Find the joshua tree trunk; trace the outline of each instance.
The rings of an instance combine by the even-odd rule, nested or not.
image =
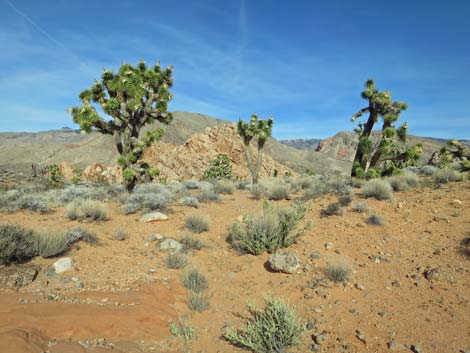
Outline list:
[[[252,182],[253,184],[257,184],[258,180],[258,177],[256,172],[256,168],[253,164],[253,161],[251,155],[250,146],[248,145],[249,146],[245,146],[245,151],[247,160],[247,164],[250,172],[252,176]]]
[[[370,112],[369,117],[359,138],[359,142],[364,138],[369,138],[373,128],[374,124],[378,118],[377,113],[371,106],[368,107]],[[351,171],[351,176],[355,176],[355,169],[354,167],[358,162],[364,170],[368,169],[368,164],[367,166],[364,160],[364,153],[362,149],[358,147],[356,151],[353,163],[353,167]]]

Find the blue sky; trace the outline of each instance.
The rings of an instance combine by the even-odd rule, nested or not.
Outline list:
[[[99,77],[103,68],[117,69],[122,62],[137,63],[141,58],[151,64],[159,60],[163,66],[174,64],[174,98],[169,109],[202,113],[232,121],[248,117],[254,112],[262,116],[274,115],[275,121],[274,136],[280,138],[328,137],[341,130],[352,130],[354,126],[349,120],[350,116],[366,104],[360,97],[364,81],[371,76],[379,88],[392,90],[394,99],[407,102],[410,108],[402,114],[402,120],[408,122],[411,134],[449,138],[470,138],[470,0],[360,1],[342,1],[208,0],[138,1],[0,0],[0,131],[34,131],[73,126],[66,109],[79,103],[76,95]]]

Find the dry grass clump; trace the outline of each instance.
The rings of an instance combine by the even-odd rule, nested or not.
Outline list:
[[[113,235],[113,239],[117,240],[118,241],[122,241],[126,239],[127,235],[127,230],[121,227],[117,227],[119,228],[116,228]]]
[[[246,217],[245,223],[234,222],[231,227],[227,241],[228,240],[234,248],[243,253],[249,253],[258,255],[265,251],[272,253],[278,249],[290,246],[303,233],[305,227],[295,232],[297,227],[304,217],[306,212],[306,208],[304,204],[300,202],[296,202],[292,207],[275,207],[268,203],[264,204],[263,215],[252,217]]]
[[[339,202],[336,202],[329,204],[325,209],[321,210],[321,216],[324,217],[328,217],[333,215],[340,216],[344,215],[344,211],[341,207],[341,205]]]
[[[185,221],[185,227],[192,232],[198,234],[209,230],[209,221],[205,216],[197,215],[193,214],[188,216]]]
[[[193,311],[200,312],[204,311],[208,309],[210,300],[209,299],[206,294],[200,293],[191,293],[189,299],[188,304],[188,308]]]
[[[351,273],[351,269],[350,268],[347,264],[343,263],[329,263],[325,269],[325,273],[327,277],[330,281],[337,282],[344,282],[348,281],[349,278]]]
[[[385,224],[385,220],[380,215],[374,214],[367,219],[367,223],[371,225],[375,225],[382,226]]]
[[[107,216],[105,205],[99,202],[91,200],[77,200],[70,203],[66,206],[66,217],[71,220],[88,221],[104,221],[108,219]]]
[[[184,268],[187,264],[187,257],[183,254],[177,252],[175,253],[169,253],[166,258],[165,261],[167,268],[172,269],[179,269]]]
[[[208,182],[201,182],[200,181],[199,186],[200,191],[198,196],[197,197],[200,202],[211,201],[220,201],[220,197],[219,196],[215,191],[214,185]]]
[[[165,211],[168,205],[174,198],[172,192],[165,187],[159,184],[143,184],[138,186],[137,186],[130,196],[125,199],[122,209],[125,214],[131,214],[140,210],[151,211],[156,210],[161,211]]]
[[[434,181],[439,184],[461,181],[462,179],[462,175],[458,172],[452,169],[448,168],[444,168],[436,171],[434,175]]]
[[[215,181],[214,188],[215,193],[220,194],[233,194],[236,188],[235,187],[234,183],[229,180],[223,179]]]
[[[391,184],[387,180],[379,179],[373,179],[364,184],[362,189],[362,193],[363,197],[368,198],[374,198],[378,200],[389,200],[393,198],[393,190]]]
[[[183,274],[183,278],[182,280],[184,287],[195,293],[200,293],[204,291],[204,290],[208,288],[208,282],[204,275],[200,273],[197,269],[189,269]]]
[[[263,185],[258,184],[254,184],[249,187],[250,193],[253,199],[257,200],[261,200],[263,198],[267,191],[265,186]]]
[[[404,173],[388,178],[388,180],[394,191],[399,192],[408,190],[419,185],[419,177],[415,174],[411,172],[407,171],[402,172]]]
[[[199,208],[200,204],[199,205],[199,201],[196,197],[188,196],[186,197],[182,197],[184,198],[180,199],[180,204],[184,206],[196,208]]]
[[[200,240],[194,237],[188,236],[184,236],[180,241],[183,247],[183,252],[188,252],[192,250],[200,250],[204,247],[204,243]]]
[[[267,188],[266,193],[269,200],[289,200],[290,198],[290,189],[289,185],[281,183],[277,183],[279,184],[272,184]]]
[[[361,213],[368,212],[370,209],[368,205],[364,203],[358,202],[353,202],[351,207],[353,212]]]
[[[223,336],[234,345],[250,350],[257,353],[280,353],[287,352],[288,349],[299,344],[304,328],[302,324],[295,314],[295,308],[287,306],[281,299],[267,297],[265,300],[265,308],[261,310],[252,305],[248,307],[253,317],[247,321],[243,330],[239,330],[229,329]]]

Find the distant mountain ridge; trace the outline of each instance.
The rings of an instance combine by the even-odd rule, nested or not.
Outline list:
[[[279,140],[279,142],[288,146],[293,147],[300,150],[315,150],[319,145],[322,140],[323,139],[309,138],[300,138],[296,139],[289,139]]]

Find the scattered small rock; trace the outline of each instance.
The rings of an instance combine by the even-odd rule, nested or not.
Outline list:
[[[332,249],[334,247],[333,243],[329,242],[326,242],[324,245],[325,249],[328,250]]]
[[[320,259],[320,252],[317,250],[313,251],[310,255],[310,258],[313,260]]]
[[[387,346],[391,351],[400,350],[404,349],[405,347],[404,345],[394,341],[389,341],[387,344]]]
[[[415,353],[421,353],[423,352],[420,346],[418,345],[411,345],[411,347],[410,347],[412,352]]]
[[[362,284],[356,283],[355,286],[358,290],[364,290],[366,289]]]
[[[425,278],[430,281],[436,281],[441,279],[441,277],[442,277],[440,272],[439,269],[435,268],[432,268],[425,270],[424,273]]]
[[[283,253],[278,253],[270,255],[268,262],[271,269],[275,271],[287,273],[295,273],[300,265],[299,259],[296,255],[292,253],[285,252]]]

